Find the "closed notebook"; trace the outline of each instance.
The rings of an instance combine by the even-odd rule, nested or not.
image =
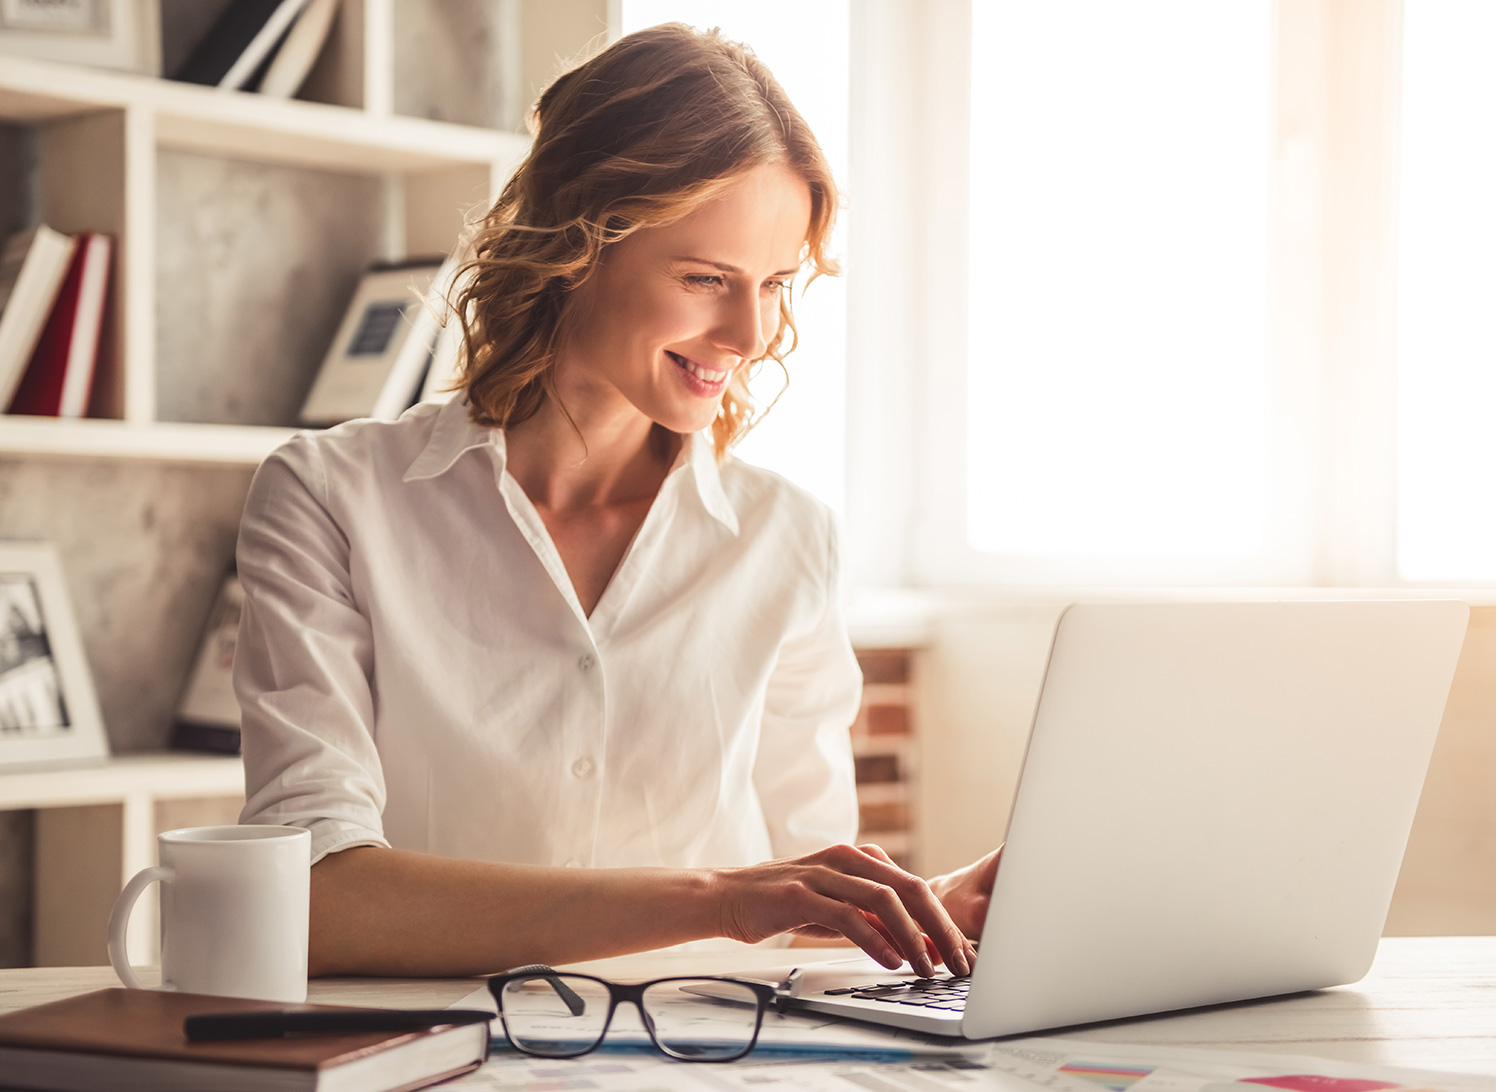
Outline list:
[[[342,1092],[406,1092],[476,1069],[487,1057],[490,1029],[484,1023],[411,1032],[311,1035],[236,1041],[188,1042],[182,1029],[185,1017],[202,1013],[263,1011],[289,1008],[279,1003],[115,987],[0,1015],[0,1084],[60,1092],[118,1092],[153,1089],[165,1092],[291,1092],[335,1088]],[[288,1006],[320,1011],[330,1006]]]

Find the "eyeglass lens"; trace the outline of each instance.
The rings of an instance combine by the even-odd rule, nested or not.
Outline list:
[[[754,991],[743,984],[714,980],[671,980],[650,985],[643,991],[642,1006],[657,1044],[670,1055],[689,1060],[724,1060],[744,1054],[753,1043],[760,1019],[759,1002]]]
[[[504,984],[499,1002],[505,1031],[517,1049],[533,1054],[560,1057],[584,1053],[600,1043],[606,1029],[611,997],[607,985],[582,977],[551,974],[512,979]]]
[[[759,998],[747,985],[710,979],[678,979],[650,984],[641,995],[642,1016],[654,1042],[665,1052],[683,1060],[718,1061],[742,1056],[753,1045],[760,1018]],[[584,977],[561,974],[537,975],[508,980],[499,998],[505,1031],[517,1049],[536,1055],[563,1057],[584,1053],[598,1046],[606,1029],[611,993],[605,984]]]

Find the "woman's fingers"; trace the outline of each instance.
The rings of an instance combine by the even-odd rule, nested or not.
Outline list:
[[[871,854],[851,846],[836,846],[810,856],[825,868],[811,875],[818,891],[842,899],[880,919],[894,946],[922,976],[933,973],[933,965],[925,943],[925,933],[934,941],[938,954],[956,974],[965,974],[969,968],[965,939],[949,918],[941,904],[929,890],[924,881]]]
[[[840,871],[867,879],[892,889],[897,896],[903,913],[921,928],[951,972],[960,975],[969,973],[974,957],[970,942],[951,919],[944,906],[923,880],[895,866],[881,848],[841,846],[823,852],[832,858],[829,862]],[[917,948],[919,959],[928,959],[922,937]],[[910,954],[910,963],[919,968],[919,960]],[[900,945],[906,954],[911,950]]]
[[[899,867],[882,847],[874,843],[859,844],[856,848],[894,867]],[[939,949],[927,934],[923,938],[927,953],[934,959],[941,958]],[[975,953],[968,944],[968,960]],[[874,924],[878,925],[875,919]]]
[[[724,935],[751,942],[784,931],[834,930],[891,967],[906,959],[917,973],[928,977],[935,970],[930,948],[956,975],[969,973],[975,953],[926,882],[896,866],[880,848],[840,845],[802,857],[720,872],[722,899],[718,906]]]
[[[887,968],[894,969],[902,964],[904,957],[890,941],[884,931],[875,927],[863,913],[844,901],[824,895],[811,895],[806,908],[818,923],[828,925]]]
[[[827,896],[848,907],[865,923],[881,935],[902,961],[907,959],[916,972],[925,977],[933,973],[933,965],[923,943],[922,933],[893,889],[880,883],[828,869],[814,880],[812,886],[817,893]],[[839,915],[838,923],[845,919]]]

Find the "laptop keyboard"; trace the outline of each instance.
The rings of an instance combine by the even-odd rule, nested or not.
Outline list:
[[[824,995],[846,995],[854,998],[937,1010],[958,1012],[964,1010],[970,983],[969,977],[952,977],[920,979],[896,983],[879,983],[825,990]]]

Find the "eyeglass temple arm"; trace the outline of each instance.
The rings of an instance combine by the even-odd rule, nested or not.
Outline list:
[[[544,979],[564,1002],[573,1016],[580,1016],[585,1010],[585,1002],[576,992],[566,985],[550,966],[541,964],[532,964],[511,969],[507,975],[531,974]]]
[[[798,996],[804,973],[803,968],[797,967],[792,969],[788,976],[781,981],[773,984],[774,997],[773,1001],[776,1013],[783,1014],[788,1010],[790,1000]]]

